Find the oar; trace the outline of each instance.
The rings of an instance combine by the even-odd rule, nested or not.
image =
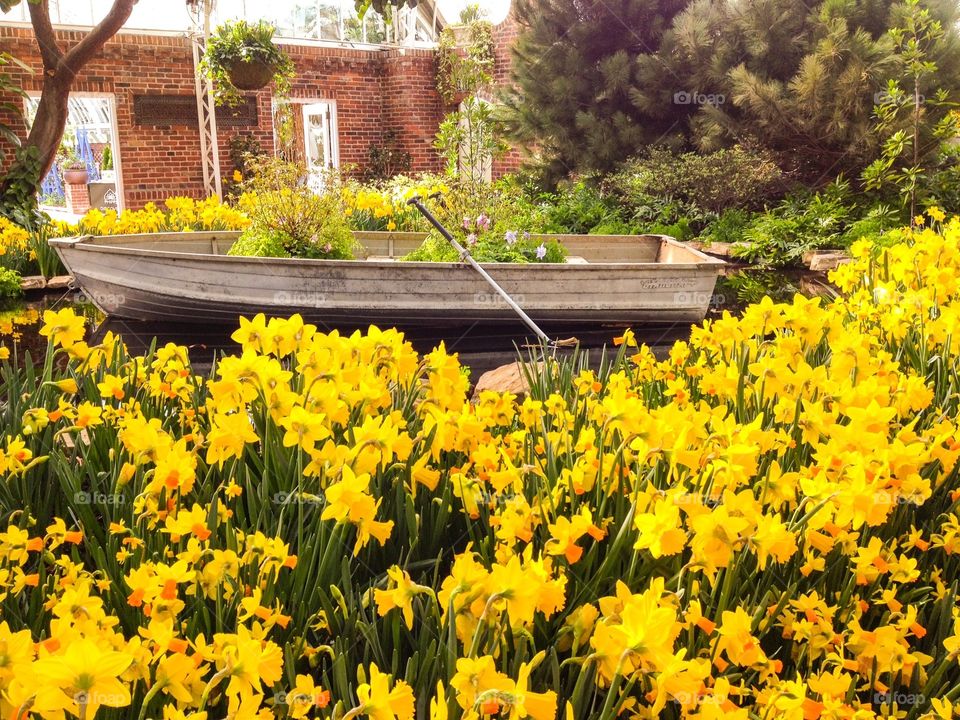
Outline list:
[[[576,338],[572,338],[565,340],[553,340],[542,331],[539,327],[512,298],[483,268],[426,207],[419,196],[414,196],[407,203],[415,206],[452,246],[458,253],[461,259],[471,266],[503,299],[508,305],[537,336],[540,340],[552,346],[569,346],[578,344]]]

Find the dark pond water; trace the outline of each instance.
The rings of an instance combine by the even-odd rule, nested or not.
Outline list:
[[[21,358],[28,354],[35,360],[42,358],[47,342],[39,333],[44,310],[70,307],[87,317],[90,335],[88,341],[94,342],[109,330],[118,334],[134,354],[146,353],[154,342],[161,346],[169,342],[188,346],[196,372],[207,372],[216,355],[237,351],[238,347],[230,338],[234,327],[139,322],[106,318],[76,290],[30,296],[15,304],[0,308],[0,342]],[[535,340],[521,323],[512,324],[483,325],[476,324],[436,331],[417,329],[406,329],[407,337],[418,351],[427,352],[443,341],[450,352],[458,352],[462,363],[470,367],[473,379],[486,370],[515,360],[517,349]],[[828,296],[834,292],[823,274],[806,271],[768,271],[732,268],[718,280],[708,317],[726,311],[736,312],[767,294],[776,300],[789,300],[796,292],[807,296]],[[638,340],[664,352],[674,341],[689,336],[690,326],[684,323],[634,328]],[[588,330],[578,329],[575,333],[582,349],[596,350],[608,346],[623,328],[615,325],[599,325]],[[543,330],[553,338],[566,338],[572,335],[569,328],[546,326]],[[340,324],[336,329],[349,332],[359,328]],[[594,358],[600,357],[598,352],[591,352]]]

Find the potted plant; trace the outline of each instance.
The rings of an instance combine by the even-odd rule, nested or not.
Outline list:
[[[279,95],[285,95],[289,90],[291,80],[294,75],[294,66],[288,55],[273,42],[275,27],[264,21],[253,24],[240,20],[224,23],[208,38],[200,69],[214,82],[214,93],[218,103],[234,106],[240,100],[240,91],[260,89],[273,81]]]
[[[101,175],[100,174],[101,180],[109,182],[114,180],[115,176],[111,145],[107,144],[103,149],[101,157],[101,165],[100,169]]]
[[[61,146],[58,156],[58,162],[62,172],[64,182],[70,184],[87,184],[89,177],[85,162],[80,158],[76,151],[68,146]]]

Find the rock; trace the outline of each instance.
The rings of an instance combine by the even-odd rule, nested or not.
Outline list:
[[[815,252],[809,261],[809,267],[810,271],[825,272],[835,269],[839,266],[852,261],[852,259],[846,252],[840,251],[826,251],[822,252]]]
[[[733,243],[713,242],[708,244],[700,244],[699,250],[707,254],[720,257],[730,257],[732,254]]]
[[[523,367],[520,362],[516,361],[488,371],[482,374],[474,387],[473,400],[477,400],[483,391],[509,392],[515,395],[519,401],[526,396],[529,391],[529,386]],[[543,362],[537,362],[536,371],[540,371],[543,366]]]
[[[72,285],[74,278],[69,275],[62,275],[49,278],[46,283],[46,289],[69,289]]]
[[[28,276],[21,278],[20,286],[22,290],[26,291],[37,290],[43,290],[46,286],[46,279],[42,276]]]

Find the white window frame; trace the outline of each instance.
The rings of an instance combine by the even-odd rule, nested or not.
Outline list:
[[[117,196],[117,213],[123,212],[125,208],[124,185],[122,167],[122,154],[119,138],[119,132],[117,116],[117,102],[115,93],[71,91],[69,97],[78,98],[85,98],[106,99],[108,103],[111,129],[110,134],[110,144],[115,176],[115,181]],[[24,108],[25,118],[29,110],[29,99],[40,99],[40,92],[30,91],[24,99]]]
[[[329,104],[331,111],[330,123],[331,143],[332,165],[334,169],[340,169],[340,156],[337,100],[320,97],[297,97],[295,98],[285,98],[283,102],[296,106],[297,111],[302,112],[302,106],[321,103]],[[279,147],[275,122],[273,128],[274,149],[275,154]],[[279,102],[274,98],[271,104],[272,117],[275,118]]]

